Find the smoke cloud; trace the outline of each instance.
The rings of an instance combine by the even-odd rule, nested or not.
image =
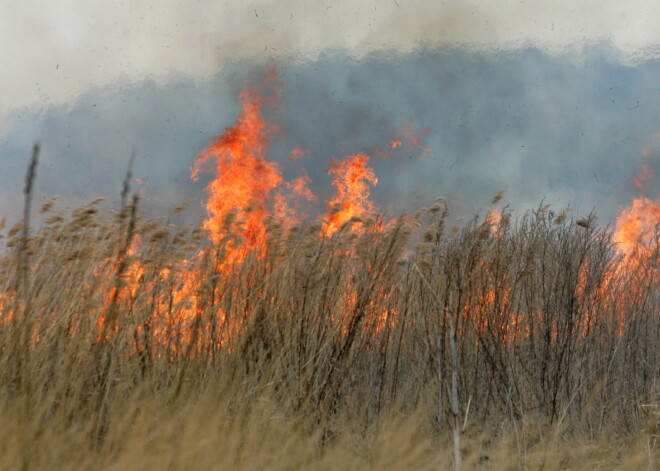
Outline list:
[[[440,195],[460,203],[453,214],[468,215],[483,208],[498,189],[506,188],[506,200],[519,210],[538,204],[542,198],[558,207],[571,203],[581,214],[596,208],[602,222],[611,223],[619,206],[627,204],[636,190],[630,181],[644,164],[660,175],[660,140],[658,122],[660,60],[646,60],[633,66],[619,61],[620,50],[603,43],[575,53],[555,54],[535,48],[485,53],[458,48],[422,49],[403,54],[371,53],[358,59],[347,51],[327,51],[309,62],[287,57],[269,61],[279,71],[280,101],[265,108],[266,119],[280,126],[280,133],[273,138],[268,159],[277,161],[287,176],[297,176],[300,166],[307,169],[321,206],[333,190],[326,172],[331,159],[366,151],[380,180],[372,195],[381,207],[394,213],[416,209]],[[74,101],[41,110],[23,107],[6,115],[7,128],[0,144],[0,181],[3,214],[19,217],[22,180],[32,142],[37,138],[43,142],[42,162],[37,174],[38,201],[59,193],[67,203],[76,204],[102,195],[117,205],[121,185],[131,151],[138,153],[133,175],[141,179],[146,211],[161,215],[186,198],[204,199],[204,181],[191,182],[189,168],[195,155],[217,134],[233,123],[239,107],[236,97],[244,83],[263,71],[262,60],[242,60],[229,63],[206,79],[181,76],[165,81],[120,79],[107,86],[88,89]],[[408,144],[384,152],[392,139],[408,128],[424,142],[418,147]],[[647,191],[657,195],[657,179],[647,184]],[[292,149],[305,150],[295,161],[289,157]],[[200,215],[202,204],[191,205]]]
[[[655,0],[629,0],[625,2],[606,2],[591,0],[519,1],[497,0],[448,0],[441,2],[422,0],[329,0],[325,2],[283,0],[215,1],[162,0],[120,3],[95,0],[25,0],[0,4],[0,61],[5,72],[0,77],[0,127],[6,127],[1,118],[11,109],[71,102],[92,87],[104,87],[120,79],[136,82],[151,78],[161,85],[181,75],[200,81],[210,79],[231,60],[251,59],[263,62],[288,57],[301,61],[315,60],[327,50],[341,50],[357,60],[379,50],[405,54],[419,50],[459,46],[472,51],[502,51],[533,47],[556,55],[604,40],[614,45],[623,61],[649,60],[659,57],[660,33],[656,19],[660,17],[660,4]]]

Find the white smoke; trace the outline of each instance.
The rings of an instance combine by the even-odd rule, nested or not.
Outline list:
[[[328,49],[340,49],[357,58],[377,50],[392,50],[404,53],[417,49],[451,45],[486,51],[533,46],[552,53],[577,48],[596,41],[610,41],[625,61],[658,57],[660,4],[657,0],[628,0],[624,2],[606,2],[594,0],[517,1],[497,0],[447,0],[440,2],[425,0],[337,0],[315,1],[274,0],[247,1],[187,0],[147,0],[121,3],[96,0],[25,0],[0,4],[0,63],[4,66],[0,78],[0,118],[13,108],[68,103],[90,87],[102,87],[121,78],[138,81],[147,77],[163,83],[177,74],[202,79],[215,73],[228,61],[249,58],[292,57],[302,60],[313,59]]]

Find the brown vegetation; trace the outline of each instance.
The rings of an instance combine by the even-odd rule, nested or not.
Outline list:
[[[34,236],[20,223],[8,231],[0,267],[0,463],[2,469],[450,469],[455,458],[453,437],[458,439],[464,469],[653,469],[659,463],[658,408],[660,389],[660,301],[657,230],[650,243],[628,255],[617,251],[610,230],[598,227],[592,217],[577,221],[542,207],[517,219],[505,210],[497,222],[474,220],[462,227],[447,227],[447,209],[442,201],[410,218],[388,223],[381,218],[353,219],[329,235],[322,221],[303,227],[285,229],[271,220],[263,237],[241,249],[246,233],[239,220],[227,216],[221,237],[211,243],[204,229],[168,226],[162,219],[142,219],[135,199],[118,213],[99,211],[97,202],[70,212],[44,207],[44,224]]]

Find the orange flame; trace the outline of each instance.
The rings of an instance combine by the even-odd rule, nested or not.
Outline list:
[[[193,166],[192,177],[196,177],[200,171],[201,165],[212,160],[215,167],[216,178],[210,182],[207,188],[209,196],[206,204],[209,215],[203,226],[211,232],[212,240],[217,244],[225,234],[224,226],[233,215],[242,226],[247,248],[252,248],[263,242],[266,227],[264,222],[269,214],[268,202],[274,191],[283,181],[280,170],[276,163],[265,160],[268,134],[273,131],[273,127],[266,124],[261,113],[262,97],[252,90],[244,89],[240,96],[242,110],[234,126],[229,128],[210,145],[200,153]]]
[[[363,218],[376,210],[376,205],[369,200],[370,190],[370,184],[375,185],[379,182],[373,170],[367,166],[370,157],[365,154],[361,153],[346,157],[343,161],[333,160],[327,173],[336,177],[332,184],[336,187],[336,194],[328,203],[328,209],[329,213],[324,230],[326,234],[331,235],[352,218]]]
[[[628,256],[640,251],[649,254],[660,227],[660,197],[655,202],[645,196],[640,196],[632,201],[631,205],[621,210],[617,218],[614,239],[617,244],[619,251]],[[650,167],[644,166],[632,181],[640,191],[644,191],[647,181],[655,177]]]
[[[614,235],[614,239],[617,244],[620,251],[629,256],[639,250],[650,250],[656,233],[656,228],[660,223],[660,197],[655,202],[645,197],[640,197],[633,200],[632,205],[621,210],[616,222],[616,230]]]

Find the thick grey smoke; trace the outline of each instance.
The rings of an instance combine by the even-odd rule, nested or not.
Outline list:
[[[658,120],[660,60],[647,60],[631,66],[616,60],[617,51],[606,45],[588,47],[579,54],[550,54],[535,48],[487,54],[461,49],[419,49],[407,54],[372,53],[359,59],[344,51],[326,52],[313,61],[276,60],[282,94],[278,104],[265,108],[267,119],[279,125],[281,133],[273,138],[269,158],[278,161],[287,175],[297,176],[298,166],[307,168],[321,202],[333,192],[326,172],[330,159],[358,152],[368,152],[381,183],[372,192],[380,207],[395,213],[416,209],[440,195],[459,202],[455,215],[469,215],[485,206],[496,191],[506,188],[506,200],[519,210],[538,204],[542,198],[558,206],[570,204],[583,213],[595,208],[604,222],[611,222],[619,206],[627,204],[636,190],[628,183],[641,166],[648,163],[659,174],[660,149]],[[244,80],[261,71],[264,63],[238,60],[204,81],[183,76],[163,83],[147,80],[137,83],[123,79],[108,86],[89,90],[71,103],[37,111],[27,108],[9,114],[0,146],[1,213],[16,217],[20,212],[21,182],[32,141],[41,140],[44,152],[37,179],[38,201],[57,193],[73,204],[104,195],[115,205],[131,151],[138,152],[134,175],[145,181],[145,208],[153,214],[162,214],[187,197],[203,199],[204,180],[191,182],[188,169],[195,155],[217,134],[232,123],[239,109],[236,97]],[[408,144],[396,149],[386,158],[378,157],[392,140],[405,127],[427,132],[423,146],[429,153]],[[288,156],[292,148],[310,150],[294,163]],[[202,204],[193,205],[199,216]]]

